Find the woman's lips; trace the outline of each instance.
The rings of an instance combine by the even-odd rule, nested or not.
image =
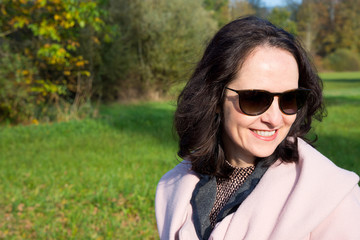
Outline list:
[[[267,141],[271,141],[275,139],[278,133],[278,130],[259,130],[251,129],[252,134],[256,137],[262,140]]]

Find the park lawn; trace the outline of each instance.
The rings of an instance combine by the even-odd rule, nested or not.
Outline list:
[[[318,135],[319,139],[316,145],[320,151],[340,166],[353,171],[360,175],[360,118],[360,72],[347,72],[343,73],[324,73],[319,75],[324,81],[324,93],[328,116],[320,123],[315,123],[315,130]]]
[[[154,217],[154,203],[155,187],[161,176],[178,162],[176,155],[176,142],[172,132],[172,117],[174,106],[169,103],[145,103],[133,105],[111,105],[102,108],[102,118],[40,125],[9,127],[0,128],[0,239],[157,239],[156,225]]]
[[[172,132],[172,116],[176,105],[171,102],[157,102],[122,105],[116,104],[101,107],[101,118],[49,124],[0,128],[0,239],[158,239],[154,214],[154,198],[156,184],[162,175],[180,161],[176,156],[177,147],[176,138]],[[319,150],[339,165],[360,174],[360,103],[360,73],[351,78],[331,77],[322,76],[325,81],[325,92],[328,114],[322,123],[316,123],[315,128],[319,138],[316,144]]]

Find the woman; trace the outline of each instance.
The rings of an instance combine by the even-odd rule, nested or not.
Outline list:
[[[264,20],[252,16],[231,22],[222,28],[213,38],[189,81],[179,97],[175,118],[175,125],[179,138],[179,156],[185,160],[165,175],[158,184],[156,198],[156,215],[160,239],[252,239],[256,240],[269,239],[279,240],[326,239],[360,239],[360,192],[357,175],[337,167],[307,143],[305,137],[311,128],[312,118],[321,119],[323,114],[322,83],[300,44],[292,35]]]

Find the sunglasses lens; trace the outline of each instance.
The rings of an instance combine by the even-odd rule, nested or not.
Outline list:
[[[239,94],[239,104],[241,109],[245,114],[250,115],[254,115],[252,116],[258,115],[266,111],[271,104],[272,102],[272,96],[265,92],[259,91],[244,91]]]
[[[307,90],[298,89],[298,90],[293,91],[285,93],[281,96],[280,102],[280,106],[282,110],[284,113],[289,115],[296,114],[304,105],[306,101],[308,92]]]
[[[281,110],[284,114],[291,115],[295,114],[303,107],[307,100],[307,97],[310,92],[310,89],[298,89],[282,93],[272,93],[262,90],[244,90],[240,91],[229,88],[226,88],[237,93],[239,97],[239,106],[242,112],[247,115],[254,116],[259,115],[265,112],[271,105],[275,96],[279,96],[279,105]]]

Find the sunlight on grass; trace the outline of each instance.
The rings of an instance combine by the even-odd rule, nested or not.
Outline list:
[[[176,156],[177,148],[176,138],[172,132],[172,119],[175,108],[174,103],[158,103],[116,104],[101,107],[101,118],[50,124],[0,128],[0,239],[158,239],[154,211],[154,198],[156,185],[161,176],[176,165],[179,161]],[[360,174],[359,158],[360,154],[360,77],[340,81],[339,75],[335,73],[336,77],[329,75],[325,79],[325,99],[327,104],[328,116],[322,123],[316,123],[315,128],[320,140],[315,144],[321,152],[337,164]]]
[[[171,118],[174,107],[166,103],[120,106],[116,105],[104,107],[101,119],[91,119],[80,121],[33,126],[6,127],[1,129],[0,155],[0,216],[4,216],[0,222],[0,238],[47,239],[157,239],[156,225],[154,215],[153,201],[157,182],[162,175],[176,164],[176,143],[171,131],[172,127]]]
[[[328,81],[329,80],[356,80],[360,81],[360,71],[358,72],[327,72],[321,73],[319,74],[321,78]]]

